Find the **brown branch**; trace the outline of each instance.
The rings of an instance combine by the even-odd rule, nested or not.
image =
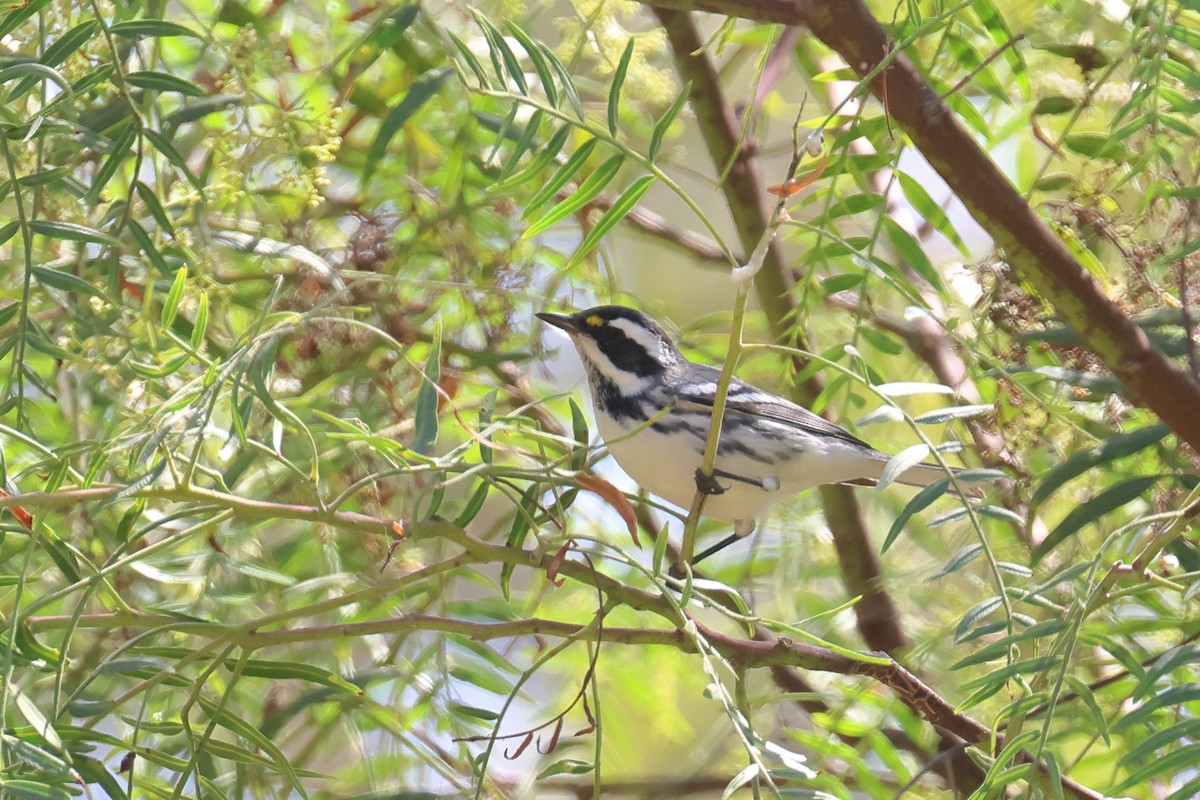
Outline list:
[[[872,72],[887,59],[889,63],[870,81],[871,92],[884,104],[887,114],[904,132],[992,238],[1007,261],[1081,337],[1138,401],[1156,413],[1178,436],[1200,451],[1200,384],[1170,360],[1120,308],[1070,252],[1066,245],[1041,219],[960,122],[907,57],[895,54],[892,40],[862,0],[802,0],[763,2],[744,0],[648,0],[657,15],[678,14],[684,9],[710,11],[764,22],[807,26],[823,43],[835,51],[861,76]]]
[[[778,637],[768,641],[736,638],[696,622],[697,633],[736,669],[791,667],[873,679],[895,692],[903,703],[932,724],[972,744],[986,742],[992,734],[988,726],[955,711],[954,706],[897,663],[889,659],[887,664],[861,660],[817,646]],[[501,622],[483,622],[423,614],[411,614],[381,620],[295,628],[281,631],[251,632],[226,638],[253,649],[292,643],[418,631],[461,634],[478,641],[535,636],[585,639],[640,646],[667,646],[689,653],[697,652],[693,640],[681,629],[628,628],[604,628],[602,634],[596,626],[538,618]],[[161,624],[178,620],[160,615],[116,613],[83,615],[78,620],[78,627],[95,628]],[[520,561],[543,568],[535,554],[514,548],[477,543],[491,551],[508,556],[504,561]],[[578,562],[565,562],[563,572],[570,566],[578,567],[576,577],[606,592],[604,577]],[[71,616],[33,617],[27,621],[36,629],[57,628],[72,624]],[[1064,778],[1063,784],[1075,797],[1097,800],[1102,796]],[[179,632],[212,636],[212,626],[185,626]],[[645,593],[646,597],[665,604],[661,597]]]
[[[769,224],[770,209],[750,153],[740,148],[738,123],[722,91],[717,71],[703,50],[704,38],[688,14],[656,7],[655,13],[665,30],[681,77],[692,83],[690,101],[712,161],[716,166],[733,162],[722,188],[744,252],[751,252]],[[856,499],[848,486],[827,486],[820,489],[826,520],[834,539],[848,594],[862,598],[854,607],[859,633],[869,648],[891,652],[907,644],[896,605],[884,587],[880,565]],[[776,341],[808,349],[791,330],[797,311],[790,290],[794,282],[788,262],[777,242],[769,247],[764,264],[755,281],[755,290]],[[824,388],[822,380],[814,376],[792,387],[793,400],[810,406]],[[792,7],[792,3],[765,3],[761,5]]]

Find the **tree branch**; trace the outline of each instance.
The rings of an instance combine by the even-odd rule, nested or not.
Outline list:
[[[872,93],[991,237],[1006,259],[1081,337],[1138,401],[1156,413],[1172,430],[1195,449],[1200,450],[1200,385],[1152,344],[1144,332],[1113,302],[1053,231],[1038,216],[905,55],[894,55],[893,41],[861,0],[803,0],[763,2],[702,0],[646,0],[658,16],[680,14],[684,10],[702,10],[764,22],[807,26],[822,42],[837,52],[858,75],[867,75],[887,59],[891,60],[870,83]]]

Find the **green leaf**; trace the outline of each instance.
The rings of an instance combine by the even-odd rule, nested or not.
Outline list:
[[[138,196],[146,206],[151,215],[163,231],[169,234],[174,234],[174,227],[173,223],[151,188],[142,182],[138,180],[135,184],[135,190]]]
[[[1073,509],[1032,551],[1032,564],[1036,565],[1043,557],[1065,540],[1083,528],[1111,512],[1140,497],[1164,476],[1154,475],[1127,479],[1111,486],[1085,503]]]
[[[30,2],[22,4],[12,4],[16,7],[0,20],[0,37],[6,36],[11,33],[26,20],[31,18],[48,5],[51,0],[30,0]]]
[[[1099,734],[1106,744],[1111,744],[1108,721],[1105,714],[1099,705],[1092,690],[1088,684],[1075,675],[1068,674],[1063,677],[1065,682],[1076,695],[1081,699],[1091,715],[1092,723],[1091,729]],[[1118,719],[1118,725],[1125,718]]]
[[[924,461],[930,454],[929,446],[922,443],[908,447],[891,457],[885,466],[876,484],[876,490],[881,491],[892,483],[906,471]]]
[[[948,491],[949,478],[942,478],[921,489],[906,505],[894,520],[881,548],[881,552],[886,552],[894,542],[905,525],[913,516],[926,508]]]
[[[74,800],[72,794],[56,786],[33,780],[19,779],[5,779],[0,782],[0,789],[6,797],[15,798],[19,800]]]
[[[115,175],[126,158],[133,143],[137,136],[137,130],[135,125],[128,123],[117,137],[113,140],[109,154],[97,172],[89,189],[85,200],[91,205],[96,205],[104,188]]]
[[[532,115],[515,142],[508,160],[498,180],[503,181],[510,176],[520,160],[529,150],[533,143],[544,116],[544,112],[538,108]]]
[[[925,582],[932,582],[960,570],[974,561],[986,551],[982,544],[975,544],[962,549],[954,556],[937,572],[927,578]]]
[[[202,292],[200,296],[197,313],[193,324],[193,328],[190,339],[190,343],[195,350],[200,350],[204,344],[209,317],[209,301],[207,292]]]
[[[557,88],[552,75],[552,69],[537,45],[527,33],[512,22],[507,22],[506,26],[525,51],[538,76],[543,89],[551,106],[558,109],[559,99]]]
[[[548,142],[544,143],[525,167],[507,177],[503,177],[489,187],[489,191],[500,192],[507,191],[518,186],[525,186],[543,170],[551,164],[562,149],[574,127],[569,124],[564,124],[552,135]],[[510,164],[515,164],[515,160],[510,160]]]
[[[671,124],[690,95],[692,83],[688,81],[672,104],[657,121],[650,140],[648,151],[648,157],[650,161],[654,161],[660,149],[665,136]]]
[[[137,19],[112,24],[109,29],[112,34],[126,38],[141,37],[170,37],[185,36],[200,39],[204,38],[184,25],[159,19]]]
[[[290,762],[280,749],[258,729],[246,722],[239,716],[220,706],[203,696],[199,696],[198,700],[205,713],[220,725],[234,734],[246,740],[256,748],[268,754],[279,771],[303,799],[308,800],[308,794]]]
[[[523,214],[526,218],[534,211],[557,194],[573,177],[579,171],[599,142],[594,137],[580,145],[570,157],[528,203]]]
[[[19,221],[13,221],[0,227],[0,245],[6,243],[16,234],[20,227]]]
[[[450,68],[438,68],[425,73],[413,82],[405,96],[388,114],[381,124],[379,129],[367,152],[363,173],[364,183],[368,180],[386,154],[389,143],[396,134],[421,107],[438,92],[445,80],[452,74]]]
[[[521,67],[513,52],[498,29],[485,17],[479,12],[472,8],[470,12],[483,31],[485,36],[488,41],[490,53],[497,73],[502,79],[506,73],[517,85],[521,94],[528,96],[529,92],[528,85]]]
[[[75,223],[42,219],[29,221],[29,228],[35,233],[54,239],[118,246],[120,242],[112,236],[96,229]]]
[[[1200,741],[1179,748],[1150,760],[1147,765],[1131,773],[1125,781],[1109,790],[1114,796],[1132,787],[1149,785],[1151,779],[1160,774],[1180,770],[1194,770],[1196,764],[1200,762]],[[1187,800],[1196,796],[1186,793],[1181,795],[1171,794],[1171,800]],[[1195,784],[1191,781],[1189,787]]]
[[[200,97],[205,95],[205,90],[191,82],[170,74],[156,71],[139,71],[125,74],[125,81],[138,88],[161,92],[171,92],[194,97]]]
[[[920,242],[890,216],[883,216],[883,227],[901,259],[933,288],[944,293],[945,286],[940,276],[931,263]]]
[[[537,781],[560,774],[579,775],[590,773],[595,768],[592,763],[574,759],[563,759],[553,763],[541,771],[537,777]]]
[[[566,94],[569,102],[577,118],[582,121],[584,117],[582,105],[576,88],[569,72],[562,64],[554,53],[545,45],[539,42],[538,48],[544,58],[558,76],[563,90]]]
[[[522,235],[524,239],[532,238],[579,211],[603,191],[617,174],[624,161],[624,154],[617,154],[612,156],[593,171],[570,196],[549,210],[539,219],[530,225]]]
[[[440,320],[435,323],[435,328],[429,352],[424,366],[422,382],[418,391],[414,416],[414,430],[413,451],[428,455],[437,439],[439,427],[438,411],[442,332]]]
[[[914,416],[913,421],[918,424],[941,424],[952,420],[967,419],[975,418],[992,413],[995,409],[991,404],[972,404],[939,409]]]
[[[487,481],[482,481],[454,521],[455,527],[464,528],[471,523],[481,510],[487,497],[491,484]]]
[[[488,721],[494,721],[500,719],[500,714],[497,712],[481,708],[458,703],[450,703],[448,709],[452,713],[459,716]]]
[[[588,449],[589,435],[587,422],[582,410],[573,399],[569,399],[569,404],[572,420],[572,432],[576,445],[572,452],[570,463],[570,468],[577,471],[583,469],[586,463]]]
[[[1200,701],[1200,684],[1191,683],[1169,687],[1143,702],[1131,711],[1121,716],[1113,725],[1113,731],[1122,731],[1141,723],[1155,725],[1153,718],[1158,712],[1163,712],[1172,717],[1184,704]]]
[[[21,177],[18,181],[19,186],[30,187],[43,186],[59,182],[72,171],[65,167],[56,167]]]
[[[177,270],[170,289],[163,305],[160,318],[161,326],[165,329],[170,329],[174,321],[185,290],[188,274],[186,266]]]
[[[245,101],[244,97],[238,95],[224,94],[207,96],[186,104],[166,116],[162,121],[162,130],[173,132],[184,124],[195,122],[211,114],[225,111],[231,108],[242,105]]]
[[[607,108],[607,121],[610,134],[616,136],[619,129],[619,109],[621,92],[634,50],[635,41],[632,37],[628,40],[613,76],[608,97]]]
[[[65,92],[71,92],[72,88],[69,82],[59,72],[48,66],[35,62],[23,62],[0,68],[0,84],[21,78],[31,77],[37,80],[48,80],[56,84]]]
[[[1030,499],[1031,512],[1062,485],[1096,467],[1133,454],[1162,440],[1171,430],[1166,424],[1159,423],[1130,432],[1115,435],[1092,448],[1075,452],[1062,463],[1048,471],[1040,480]]]
[[[33,266],[32,271],[34,276],[42,285],[65,292],[104,298],[104,293],[90,282],[80,277],[68,272],[52,269]]]
[[[452,32],[447,31],[448,36],[461,57],[475,75],[479,83],[480,87],[486,89],[491,87],[491,83],[482,65],[464,42]]]
[[[136,221],[130,220],[126,228],[139,247],[161,275],[166,276],[172,274],[169,266],[148,235]]]
[[[1114,161],[1125,161],[1129,159],[1129,154],[1121,144],[1104,132],[1080,132],[1069,134],[1063,138],[1063,143],[1066,148],[1074,152],[1091,158]]]
[[[185,160],[174,147],[167,135],[151,129],[147,128],[141,131],[148,141],[174,166],[181,172],[195,189],[204,189],[203,184],[191,171]]]
[[[969,610],[960,621],[955,633],[955,641],[961,641],[964,635],[970,631],[980,619],[986,616],[1002,606],[1004,601],[998,596],[993,596],[978,603]]]
[[[91,39],[99,29],[99,21],[90,18],[72,28],[57,38],[40,56],[37,62],[49,67],[55,67],[59,65]],[[28,77],[11,90],[6,102],[11,103],[23,95],[37,83],[37,78]]]
[[[534,516],[537,510],[537,499],[540,493],[540,488],[538,484],[534,483],[529,485],[523,493],[517,508],[505,542],[506,547],[517,548],[522,546],[528,532],[532,529]],[[515,563],[507,562],[501,567],[500,584],[505,600],[510,600],[510,581],[515,568]]]
[[[635,207],[642,197],[656,181],[657,177],[653,175],[644,175],[635,180],[605,212],[587,234],[568,262],[568,269],[580,262],[602,239],[614,227]]]
[[[1077,107],[1078,103],[1075,99],[1061,95],[1049,95],[1039,99],[1035,105],[1032,114],[1036,116],[1041,115],[1054,115],[1068,113],[1072,111]]]
[[[906,198],[920,216],[951,242],[965,258],[970,258],[969,248],[954,227],[942,206],[936,203],[922,184],[904,172],[896,172],[898,182]]]

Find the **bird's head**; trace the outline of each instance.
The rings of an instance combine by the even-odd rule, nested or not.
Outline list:
[[[623,306],[608,305],[595,307],[571,314],[541,312],[536,315],[545,322],[568,333],[588,372],[590,381],[610,384],[625,396],[638,394],[650,387],[659,376],[683,363],[683,357],[660,325],[642,312]]]

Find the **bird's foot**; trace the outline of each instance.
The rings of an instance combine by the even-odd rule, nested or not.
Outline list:
[[[707,495],[719,495],[725,493],[729,487],[723,486],[717,482],[716,475],[726,476],[718,471],[711,475],[704,473],[703,468],[697,468],[694,476],[698,491],[702,494]]]

